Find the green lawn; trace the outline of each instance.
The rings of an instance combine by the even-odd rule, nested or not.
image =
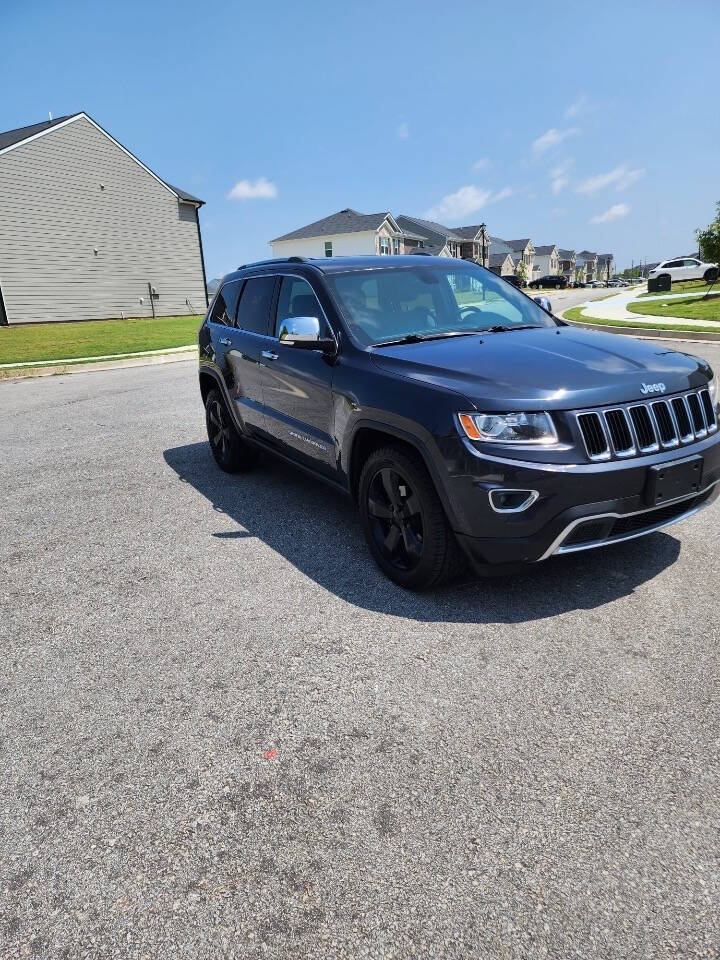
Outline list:
[[[198,330],[203,319],[198,316],[179,316],[175,317],[142,318],[119,320],[88,321],[71,323],[45,323],[0,327],[0,364],[21,362],[61,360],[114,354],[135,353],[196,344]]]
[[[641,302],[640,300],[628,303],[627,308],[629,312],[645,315],[651,315],[667,317],[677,317],[688,319],[718,321],[720,329],[720,290],[717,294],[713,294],[709,300],[702,298],[677,299],[665,301],[660,300]]]
[[[569,321],[584,324],[591,324],[597,326],[602,326],[626,328],[633,330],[631,320],[610,320],[591,317],[583,314],[583,307],[574,307],[564,311],[563,318]],[[671,330],[686,332],[694,332],[709,333],[708,328],[688,323],[660,321],[646,329]]]
[[[685,293],[698,293],[705,292],[710,289],[710,285],[706,284],[704,280],[695,280],[673,283],[670,293],[674,294]],[[720,293],[720,281],[718,280],[712,288],[712,294]],[[661,294],[655,293],[644,293],[639,295],[641,298],[651,296],[658,296]]]

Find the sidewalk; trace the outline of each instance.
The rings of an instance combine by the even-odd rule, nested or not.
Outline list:
[[[617,295],[603,300],[589,301],[580,305],[584,317],[627,323],[638,327],[647,326],[666,329],[670,327],[682,329],[683,324],[702,328],[711,331],[720,332],[720,324],[716,321],[667,317],[633,313],[627,310],[628,303],[637,299],[637,292],[624,290]],[[667,302],[668,297],[672,295],[649,298],[645,297],[639,302],[646,303],[655,298]],[[678,297],[687,297],[687,294],[679,294]]]

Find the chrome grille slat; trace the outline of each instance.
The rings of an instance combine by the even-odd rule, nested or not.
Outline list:
[[[612,407],[575,411],[574,415],[588,458],[592,461],[606,461],[614,458],[623,459],[675,448],[701,440],[718,429],[716,411],[707,388],[665,398],[624,404]]]

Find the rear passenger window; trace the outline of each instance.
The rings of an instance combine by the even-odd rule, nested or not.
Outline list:
[[[243,280],[234,280],[224,284],[215,300],[210,318],[210,322],[232,326],[234,322],[237,308],[238,297],[242,286]]]
[[[270,310],[273,298],[276,280],[274,276],[251,278],[246,281],[239,304],[236,321],[236,326],[241,329],[263,335],[268,335]]]
[[[316,296],[311,286],[306,280],[295,277],[283,277],[277,306],[274,336],[278,337],[281,323],[289,317],[316,317],[320,321],[321,332],[325,326],[322,309]],[[328,336],[326,332],[321,336]]]

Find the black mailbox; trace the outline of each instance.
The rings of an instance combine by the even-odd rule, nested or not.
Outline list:
[[[671,292],[671,278],[667,273],[658,277],[648,279],[648,293],[656,292],[660,293],[665,292]]]

